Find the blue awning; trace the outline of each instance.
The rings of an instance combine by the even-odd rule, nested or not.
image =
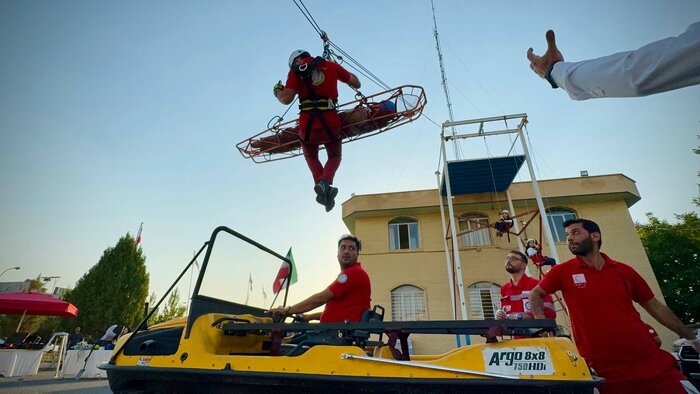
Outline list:
[[[502,192],[508,189],[519,171],[525,159],[524,155],[511,156],[485,159],[454,161],[448,162],[451,192],[453,196],[460,195],[490,192]],[[445,181],[445,175],[443,170],[441,194],[447,196]]]

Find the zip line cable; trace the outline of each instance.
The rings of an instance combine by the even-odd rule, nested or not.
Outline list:
[[[441,130],[442,126],[436,122],[434,120],[424,113],[423,112],[422,116],[432,123]]]
[[[448,41],[445,41],[445,44],[450,51],[458,61],[459,61],[469,74],[484,92],[491,100],[495,105],[499,111],[503,113],[505,112],[498,103],[484,86],[481,82],[471,70],[465,62],[460,58],[456,52],[450,45]]]
[[[309,22],[319,35],[322,35],[322,31],[319,26],[316,22],[315,20],[301,0],[297,1],[298,0],[293,0],[294,3],[300,11]]]
[[[391,87],[385,83],[378,77],[351,56],[339,46],[328,38],[325,32],[315,20],[308,9],[304,4],[302,0],[293,0],[294,3],[313,28],[324,41],[324,48],[327,55],[340,58],[341,63],[343,59],[348,61],[348,66],[372,82],[376,84],[385,90],[391,89]],[[327,46],[331,47],[338,51],[343,56],[338,56],[331,50]]]
[[[336,44],[332,41],[329,40],[331,46],[336,49],[348,59],[352,62],[356,64],[360,69],[364,70],[367,74],[371,76],[371,79],[369,76],[368,78],[386,90],[390,90],[390,86],[383,82],[382,80],[353,58],[346,52],[343,50]]]

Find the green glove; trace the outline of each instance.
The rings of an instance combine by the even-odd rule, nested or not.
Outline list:
[[[274,86],[273,89],[273,94],[276,98],[278,92],[284,89],[284,85],[282,83],[280,79]]]

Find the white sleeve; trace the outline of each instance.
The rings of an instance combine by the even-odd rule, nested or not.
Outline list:
[[[651,43],[633,51],[623,52],[604,57],[578,62],[559,62],[555,64],[551,73],[553,80],[575,100],[584,100],[592,98],[615,97],[636,97],[659,93],[700,83],[700,22],[695,22],[684,33],[677,37],[672,37]]]
[[[104,335],[100,338],[100,341],[108,341],[112,340],[116,336],[114,332],[112,331],[118,326],[116,325],[111,325],[106,331]]]

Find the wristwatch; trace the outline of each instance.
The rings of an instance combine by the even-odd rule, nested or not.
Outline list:
[[[559,87],[553,79],[551,75],[551,73],[555,64],[559,62],[559,61],[552,63],[548,69],[544,77],[550,84],[553,89],[555,89]]]

